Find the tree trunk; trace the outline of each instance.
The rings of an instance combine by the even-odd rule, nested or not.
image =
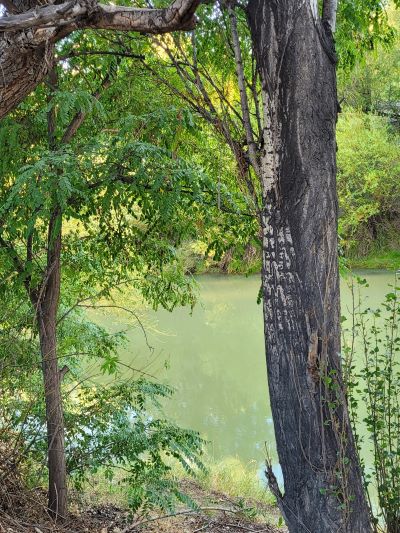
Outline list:
[[[50,512],[54,518],[62,518],[66,516],[67,510],[67,491],[66,468],[64,437],[64,424],[61,391],[61,380],[57,357],[57,340],[56,336],[57,314],[60,290],[61,216],[59,209],[55,209],[49,225],[48,253],[46,275],[41,292],[34,301],[38,323],[45,395],[48,450],[48,461],[49,481],[48,504]]]
[[[248,14],[253,41],[263,86],[265,123],[264,144],[260,157],[263,194],[262,226],[263,234],[263,285],[265,336],[271,407],[274,421],[277,449],[284,479],[284,496],[280,491],[270,468],[267,473],[271,487],[276,495],[290,532],[330,533],[340,531],[351,533],[369,533],[371,529],[355,446],[349,421],[342,378],[340,358],[340,305],[337,244],[336,150],[335,131],[337,108],[334,42],[329,25],[320,21],[315,2],[250,0]]]
[[[40,82],[44,79],[52,65],[54,59],[51,41],[42,40],[42,33],[38,39],[30,32],[25,31],[11,34],[0,34],[0,62],[2,73],[0,80],[0,118],[2,118],[15,108],[26,96],[35,89]]]

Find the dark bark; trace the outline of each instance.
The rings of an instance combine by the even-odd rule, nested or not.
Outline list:
[[[66,516],[67,510],[67,485],[64,434],[64,423],[61,390],[61,373],[58,366],[57,351],[57,313],[60,293],[61,273],[60,257],[61,251],[61,213],[57,207],[53,213],[49,225],[47,267],[41,289],[31,298],[36,311],[39,333],[45,396],[48,450],[49,491],[48,496],[48,506],[52,516],[62,518]]]
[[[265,120],[264,144],[261,154],[261,178],[263,190],[262,228],[263,232],[263,285],[266,349],[270,396],[278,453],[284,480],[284,494],[280,493],[272,472],[268,471],[270,484],[277,496],[279,505],[291,532],[330,533],[340,531],[351,533],[367,533],[371,530],[356,451],[349,421],[341,373],[340,352],[340,308],[337,243],[336,149],[335,132],[337,109],[334,43],[329,25],[320,21],[313,2],[250,0],[247,12],[263,87]]]
[[[65,365],[61,371],[58,366],[57,347],[57,314],[59,305],[61,282],[62,212],[55,200],[48,224],[47,249],[47,262],[39,288],[28,290],[35,313],[38,326],[42,365],[45,399],[48,449],[47,453],[48,469],[48,508],[51,515],[56,519],[63,519],[67,513],[67,483],[64,430],[64,421],[61,388],[61,381],[68,369]],[[51,107],[47,114],[48,136],[48,145],[50,150],[55,150],[57,145],[56,134],[56,117],[55,108]],[[49,88],[48,101],[50,105],[58,82],[56,69],[52,69],[49,73],[48,80]],[[30,236],[27,248],[27,258],[32,261],[32,241]]]
[[[19,34],[0,35],[0,63],[1,67],[0,84],[0,118],[4,117],[8,113],[16,107],[44,78],[53,62],[53,46],[49,47],[44,43],[40,43],[36,46],[35,39],[24,31]]]

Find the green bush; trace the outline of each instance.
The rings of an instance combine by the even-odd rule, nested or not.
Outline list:
[[[400,287],[394,286],[386,296],[380,307],[376,309],[364,308],[359,292],[352,285],[354,308],[351,327],[344,331],[346,341],[344,345],[344,373],[353,428],[358,449],[361,456],[361,463],[365,486],[369,496],[371,515],[375,515],[374,523],[378,532],[378,524],[383,521],[386,527],[386,533],[400,533],[400,347]],[[372,467],[368,469],[363,458],[365,452],[372,455]],[[358,279],[359,284],[367,286],[366,280]],[[374,504],[376,489],[378,509]]]
[[[181,491],[171,472],[171,458],[179,462],[190,476],[198,469],[204,469],[201,459],[203,442],[198,433],[180,428],[164,418],[160,406],[173,394],[173,390],[167,386],[140,378],[121,379],[117,352],[125,338],[122,333],[111,334],[88,320],[81,311],[73,311],[60,323],[59,336],[60,360],[68,364],[69,370],[63,381],[63,395],[67,466],[70,481],[80,493],[87,487],[87,480],[97,474],[105,475],[109,481],[116,477],[123,492],[128,495],[128,503],[133,513],[146,514],[155,507],[170,512],[178,501],[194,506],[193,502]],[[32,309],[18,301],[18,294],[10,292],[9,299],[4,303],[0,317],[0,449],[15,450],[7,461],[22,474],[27,486],[45,485],[47,441],[44,398],[40,368],[40,355],[37,338],[32,329]],[[88,356],[91,364],[111,375],[108,384],[87,379]],[[0,460],[0,471],[7,467],[6,461]]]
[[[389,135],[385,119],[376,116],[346,111],[340,118],[337,131],[338,143],[338,188],[340,211],[339,232],[343,248],[347,254],[366,254],[370,251],[374,241],[381,240],[382,246],[391,244],[394,249],[400,245],[398,231],[400,224],[400,190],[398,186],[400,175],[400,164],[399,137]],[[392,243],[386,242],[391,233]]]

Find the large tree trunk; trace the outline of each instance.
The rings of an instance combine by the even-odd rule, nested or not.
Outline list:
[[[53,213],[49,227],[48,258],[45,279],[41,290],[33,302],[37,316],[41,350],[45,397],[47,430],[48,452],[49,488],[48,497],[48,506],[53,517],[65,518],[67,511],[67,487],[64,433],[64,424],[61,391],[61,375],[58,367],[56,330],[60,288],[61,219],[61,215],[57,209]]]
[[[355,447],[348,416],[342,379],[340,357],[340,306],[337,243],[336,153],[335,130],[337,110],[335,60],[333,40],[329,25],[320,21],[315,2],[294,0],[249,0],[248,15],[258,64],[263,85],[266,124],[263,150],[261,156],[261,175],[263,191],[262,227],[263,231],[263,284],[266,349],[270,396],[278,453],[284,480],[284,495],[279,491],[272,470],[268,471],[270,485],[277,495],[279,505],[291,532],[330,533],[340,531],[351,533],[367,533],[371,530]]]

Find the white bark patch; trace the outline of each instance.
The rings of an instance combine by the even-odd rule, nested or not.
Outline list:
[[[338,5],[338,0],[324,0],[323,7],[323,19],[327,21],[330,24],[332,32],[335,32],[336,26],[336,17]]]
[[[261,180],[262,178],[264,196],[267,197],[273,190],[276,186],[278,181],[279,165],[278,152],[281,145],[281,129],[276,120],[276,104],[271,100],[267,94],[263,91],[263,103],[264,123],[265,125],[263,134],[264,142],[264,153],[262,154],[261,165]]]
[[[317,20],[318,16],[319,16],[318,9],[318,1],[316,0],[309,0],[312,13],[315,20]]]

